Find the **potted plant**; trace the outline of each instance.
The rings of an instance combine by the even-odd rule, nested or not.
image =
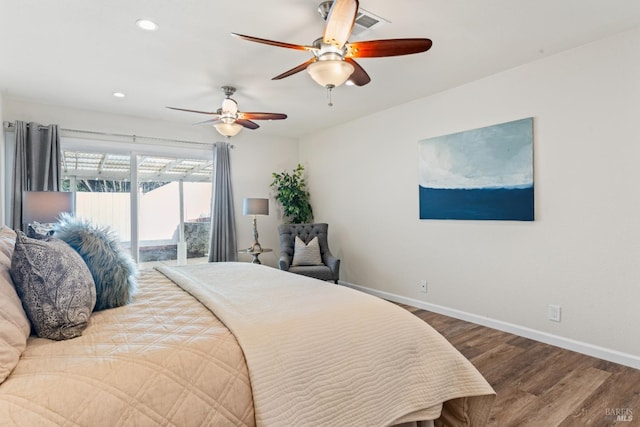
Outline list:
[[[275,192],[275,199],[281,204],[283,211],[283,220],[288,223],[292,223],[296,224],[303,223],[311,223],[313,219],[312,208],[309,201],[310,195],[306,188],[306,183],[302,175],[305,168],[299,163],[296,168],[290,173],[284,171],[281,173],[272,173],[273,181],[270,186]]]

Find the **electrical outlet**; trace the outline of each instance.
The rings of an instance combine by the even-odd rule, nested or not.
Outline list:
[[[561,307],[556,305],[549,304],[548,306],[548,310],[547,315],[548,319],[552,321],[559,322],[561,321]]]
[[[420,291],[422,293],[427,293],[427,281],[425,280],[421,280],[419,281]]]

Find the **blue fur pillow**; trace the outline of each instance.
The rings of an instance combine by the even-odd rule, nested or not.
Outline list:
[[[95,311],[117,307],[127,304],[131,301],[137,286],[136,278],[137,274],[137,267],[129,255],[121,248],[118,237],[110,227],[96,225],[87,220],[80,218],[75,218],[67,214],[63,214],[54,229],[54,236],[70,245],[81,255],[92,275],[96,286],[96,300]]]

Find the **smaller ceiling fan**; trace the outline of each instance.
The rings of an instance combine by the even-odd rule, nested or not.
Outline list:
[[[214,116],[213,118],[197,124],[209,123],[213,123],[217,131],[224,136],[231,137],[236,135],[244,128],[255,130],[260,126],[251,120],[280,120],[288,118],[286,114],[278,113],[252,112],[242,112],[238,111],[237,102],[230,97],[235,93],[236,88],[229,86],[220,87],[227,97],[223,100],[221,108],[214,112],[209,112],[173,107],[166,107],[175,110],[205,114]]]
[[[414,38],[392,39],[348,42],[354,26],[359,6],[359,0],[331,0],[320,3],[318,10],[325,20],[324,32],[322,37],[314,41],[312,45],[300,45],[270,40],[235,33],[231,35],[245,40],[285,48],[309,51],[314,55],[311,59],[273,78],[277,80],[290,76],[306,69],[313,79],[319,84],[327,88],[329,96],[329,105],[332,106],[330,98],[331,90],[348,80],[355,85],[363,86],[369,83],[371,79],[366,72],[353,58],[364,58],[398,56],[424,52],[430,49],[432,45],[432,40],[424,38]]]

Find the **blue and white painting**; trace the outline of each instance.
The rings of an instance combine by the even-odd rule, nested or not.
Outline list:
[[[533,142],[533,117],[419,141],[419,197],[420,219],[493,220],[509,220],[534,221]]]

